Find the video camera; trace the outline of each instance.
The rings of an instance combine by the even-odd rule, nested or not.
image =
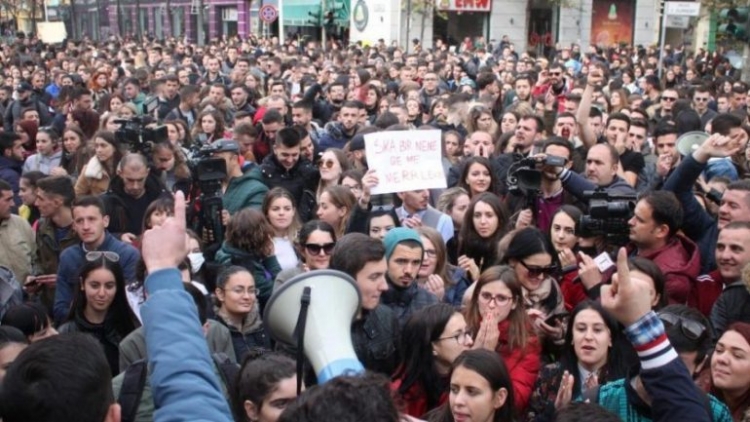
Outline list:
[[[588,214],[581,217],[577,227],[577,236],[587,238],[599,236],[604,236],[608,243],[620,246],[628,243],[630,232],[629,221],[633,216],[637,200],[637,194],[615,194],[602,190],[584,192],[584,198],[589,202]]]
[[[515,162],[509,167],[506,182],[508,190],[511,194],[527,197],[527,203],[532,204],[541,189],[542,171],[537,169],[537,165],[542,164],[547,166],[562,167],[566,165],[567,159],[558,156],[548,155],[542,160],[533,157],[523,158]]]
[[[154,144],[168,141],[168,133],[167,129],[164,125],[153,128],[144,127],[153,122],[152,118],[145,116],[141,116],[128,119],[117,119],[113,122],[120,124],[120,128],[115,131],[115,138],[120,144],[127,145],[131,151],[140,153],[148,157]]]
[[[200,191],[191,196],[199,198],[200,203],[197,215],[197,230],[208,244],[223,242],[224,230],[221,218],[223,208],[222,199],[222,182],[226,179],[227,173],[226,163],[223,158],[212,156],[219,151],[217,144],[210,144],[193,151],[193,158],[190,162],[192,177],[195,182],[194,187]]]

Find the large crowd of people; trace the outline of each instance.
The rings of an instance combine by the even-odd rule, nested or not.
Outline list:
[[[465,42],[457,50],[438,40],[432,48],[352,44],[229,38],[198,46],[180,40],[112,39],[98,43],[72,41],[50,46],[28,37],[2,47],[0,57],[0,417],[4,421],[416,421],[750,421],[750,88],[719,53],[667,48],[662,53],[647,47],[560,46],[545,57],[517,51],[507,38],[489,44]],[[308,361],[298,366],[295,345],[281,343],[272,334],[263,312],[276,290],[300,274],[328,269],[340,271],[355,282],[361,299],[349,333],[364,374],[345,373],[319,386]],[[374,194],[384,170],[368,167],[366,139],[368,133],[439,129],[446,188]]]

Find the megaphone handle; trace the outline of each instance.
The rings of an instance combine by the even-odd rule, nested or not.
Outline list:
[[[304,288],[300,301],[301,303],[296,329],[297,339],[296,365],[297,377],[297,396],[301,394],[304,366],[304,339],[307,315],[308,310],[311,300],[311,288],[308,286]]]

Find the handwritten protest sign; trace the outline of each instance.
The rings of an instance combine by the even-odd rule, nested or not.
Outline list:
[[[372,188],[372,194],[380,194],[447,187],[442,164],[441,132],[437,130],[412,130],[410,131],[392,131],[380,132],[364,135],[368,168],[375,169],[379,180],[378,185]]]

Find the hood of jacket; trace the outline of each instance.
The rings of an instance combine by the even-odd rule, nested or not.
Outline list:
[[[104,169],[101,163],[97,157],[93,157],[87,162],[84,174],[85,177],[99,180],[103,179],[105,175],[104,173]]]

